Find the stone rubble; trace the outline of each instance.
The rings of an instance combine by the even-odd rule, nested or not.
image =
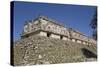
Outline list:
[[[94,57],[87,58],[82,51],[83,47],[84,48],[88,50],[97,55],[97,47],[95,46],[89,46],[81,44],[68,41],[61,40],[57,39],[51,38],[40,36],[31,36],[33,37],[26,38],[16,42],[15,44],[14,42],[14,64],[15,66],[30,65],[45,64],[50,64],[65,63],[80,62],[92,61],[96,61],[96,58]]]

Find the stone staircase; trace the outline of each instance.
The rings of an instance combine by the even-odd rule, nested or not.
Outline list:
[[[44,64],[51,64],[62,63],[79,62],[92,61],[96,61],[97,59],[97,47],[93,45],[89,46],[81,44],[68,41],[66,41],[58,39],[51,38],[47,37],[37,36],[33,36],[23,39],[21,39],[18,41],[14,43],[14,65],[29,65]]]

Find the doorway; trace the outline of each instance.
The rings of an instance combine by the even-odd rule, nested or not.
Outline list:
[[[51,33],[47,33],[47,37],[50,37]]]
[[[64,36],[60,36],[61,41],[63,37]]]

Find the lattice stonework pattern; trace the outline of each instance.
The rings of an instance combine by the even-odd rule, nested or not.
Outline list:
[[[24,38],[28,35],[29,36],[35,34],[33,33],[38,34],[41,36],[45,36],[59,39],[66,40],[79,43],[88,44],[88,45],[91,44],[96,44],[96,41],[91,38],[88,37],[82,33],[78,31],[71,28],[67,28],[63,25],[58,23],[58,22],[52,20],[44,16],[40,16],[35,19],[31,21],[26,21],[28,22],[24,25],[24,29],[22,34],[22,38]]]

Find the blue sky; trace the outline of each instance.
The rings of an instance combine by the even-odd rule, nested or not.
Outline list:
[[[36,15],[40,15],[40,14],[48,17],[54,20],[58,21],[58,23],[60,23],[66,26],[66,27],[70,27],[78,30],[89,36],[92,34],[92,30],[89,26],[89,24],[91,21],[91,20],[93,17],[95,10],[96,6],[84,6],[80,5],[62,4],[57,4],[43,3],[27,2],[15,1],[14,4],[14,15],[13,13],[14,17],[13,15],[14,19],[14,31],[13,31],[14,33],[13,38],[14,36],[14,40],[20,39],[20,35],[23,30],[23,26],[25,22],[25,21],[34,19],[38,16]]]

